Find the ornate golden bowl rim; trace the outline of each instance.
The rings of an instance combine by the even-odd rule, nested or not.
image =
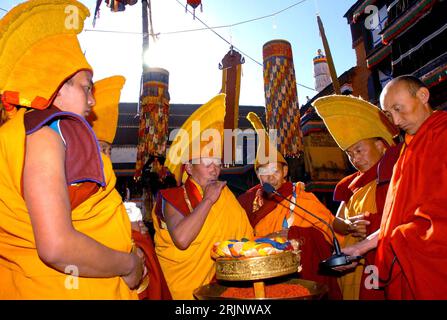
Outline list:
[[[233,281],[258,280],[273,278],[298,272],[300,268],[300,252],[285,251],[280,253],[271,255],[254,257],[232,258],[223,257],[216,259],[216,278],[219,280]]]

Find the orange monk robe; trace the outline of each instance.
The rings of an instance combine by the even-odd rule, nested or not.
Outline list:
[[[288,220],[288,224],[287,228],[294,226],[306,228],[311,227],[315,228],[320,231],[328,242],[332,245],[332,234],[327,225],[323,223],[300,208],[292,205],[288,201],[276,196],[269,198],[263,195],[262,187],[257,185],[238,198],[239,201],[245,210],[252,224],[256,236],[263,236],[283,229],[284,219]],[[318,199],[314,194],[304,190],[304,184],[300,182],[293,184],[286,181],[278,191],[292,201],[296,202],[299,206],[316,215],[331,225],[334,219],[332,214]],[[260,202],[263,203],[258,210],[254,210],[253,206]],[[293,193],[293,187],[295,191],[295,196]]]
[[[173,299],[193,299],[193,292],[196,288],[210,283],[215,275],[215,263],[210,254],[214,243],[230,239],[253,238],[253,232],[245,212],[228,187],[224,187],[219,198],[211,208],[202,228],[196,238],[186,250],[180,250],[175,246],[163,220],[163,216],[159,200],[152,213],[154,223],[156,252]],[[198,184],[189,177],[184,186],[162,190],[160,192],[163,201],[167,201],[181,213],[185,215],[190,214],[185,197],[185,191],[193,209],[200,203],[203,196],[203,192]]]
[[[447,219],[447,113],[442,111],[436,111],[424,122],[412,139],[406,139],[407,144],[395,166],[385,204],[376,257],[376,263],[379,268],[379,275],[381,280],[388,280],[391,272],[391,280],[385,284],[386,299],[447,299]]]
[[[5,123],[0,129],[0,299],[137,299],[137,292],[129,289],[122,277],[104,278],[96,278],[74,277],[58,271],[44,264],[38,255],[28,211],[22,195],[22,177],[25,146],[24,109],[20,109],[14,118]],[[72,219],[74,228],[110,248],[125,252],[131,252],[131,230],[127,212],[115,187],[116,178],[113,172],[112,165],[109,158],[102,156],[106,186],[100,187],[96,193],[88,199],[79,204],[72,212]],[[66,271],[76,275],[76,269],[70,268]]]
[[[341,292],[336,277],[320,273],[319,265],[322,260],[326,259],[332,255],[333,249],[332,234],[327,225],[297,207],[292,206],[293,210],[291,215],[291,204],[287,201],[276,196],[270,197],[265,196],[261,186],[257,185],[237,198],[246,211],[249,218],[250,222],[254,228],[256,236],[264,236],[283,229],[284,219],[288,220],[286,225],[289,229],[288,238],[300,240],[301,246],[301,259],[302,271],[299,273],[301,278],[326,284],[329,288],[328,299],[338,300],[342,298]],[[317,198],[314,194],[304,191],[304,185],[301,183],[296,183],[294,188],[292,183],[286,182],[277,191],[292,201],[296,202],[300,206],[332,225],[334,217],[331,213]],[[293,187],[296,192],[294,197],[293,191]]]

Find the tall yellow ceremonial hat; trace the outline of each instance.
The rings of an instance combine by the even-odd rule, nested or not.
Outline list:
[[[166,159],[165,165],[175,177],[178,183],[185,181],[187,176],[183,169],[184,164],[195,159],[214,157],[212,158],[222,158],[224,128],[225,106],[225,94],[219,94],[197,109],[185,122],[178,130],[169,149]]]
[[[39,109],[46,109],[52,101],[60,86],[68,79],[80,70],[92,70],[80,48],[77,36],[83,29],[85,18],[89,16],[89,10],[76,0],[30,0],[15,7],[6,14],[0,21],[0,92],[3,104],[8,105],[19,105]]]
[[[126,80],[123,76],[118,75],[99,80],[94,83],[94,97],[96,102],[87,120],[91,125],[98,139],[112,144],[115,137],[118,122],[119,106],[121,91]]]
[[[258,136],[258,145],[254,167],[256,171],[260,166],[268,164],[274,162],[282,163],[288,166],[287,162],[283,156],[277,149],[270,140],[268,133],[265,128],[260,119],[255,113],[249,112],[246,117],[256,131]]]
[[[330,133],[340,148],[344,151],[354,144],[362,140],[372,138],[383,138],[390,146],[394,144],[393,137],[398,134],[398,129],[393,125],[379,108],[363,99],[352,96],[338,95],[332,95],[317,99],[312,103],[317,113],[323,120]]]

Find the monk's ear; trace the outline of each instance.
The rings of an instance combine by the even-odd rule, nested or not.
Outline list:
[[[385,152],[387,148],[387,146],[383,140],[381,139],[377,139],[374,143],[378,151],[383,155]]]
[[[429,90],[427,88],[423,87],[420,87],[416,93],[416,96],[421,100],[423,104],[427,104],[429,100],[430,94]]]
[[[192,174],[192,164],[189,162],[184,165],[185,170],[189,176],[190,175]]]
[[[60,108],[63,107],[62,104],[62,99],[61,97],[63,93],[63,90],[65,90],[64,85],[56,92],[56,93],[53,98],[52,103],[54,105]]]
[[[288,174],[288,166],[283,164],[283,178],[286,178]]]

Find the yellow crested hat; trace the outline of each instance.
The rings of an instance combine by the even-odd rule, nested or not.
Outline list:
[[[165,163],[165,165],[175,177],[178,183],[185,181],[187,176],[183,169],[183,165],[189,161],[203,157],[209,157],[222,158],[225,109],[225,94],[219,94],[197,109],[185,122],[177,132],[169,149]]]
[[[68,79],[80,70],[92,70],[82,52],[76,35],[82,31],[85,18],[90,14],[88,9],[82,4],[74,0],[30,0],[18,5],[8,12],[0,21],[0,94],[5,105],[19,105],[39,109],[44,109],[48,107],[59,87]]]
[[[123,76],[118,76],[118,75],[99,80],[94,83],[94,97],[96,102],[87,120],[91,125],[98,139],[112,144],[115,137],[118,122],[119,106],[121,91],[126,80]]]
[[[284,163],[282,164],[288,165],[284,157],[270,141],[268,133],[265,128],[260,119],[255,113],[249,112],[246,117],[256,131],[258,136],[258,145],[254,167],[256,171],[260,166],[275,162]],[[272,150],[276,155],[272,153]],[[273,157],[273,159],[270,158]]]
[[[333,95],[317,99],[312,104],[315,108],[317,113],[323,120],[330,133],[340,148],[344,151],[354,144],[362,140],[372,138],[383,138],[390,146],[394,144],[393,137],[398,134],[397,128],[393,125],[379,108],[363,99],[352,96],[338,95]]]

